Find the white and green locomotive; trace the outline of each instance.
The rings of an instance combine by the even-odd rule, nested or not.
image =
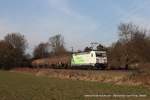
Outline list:
[[[91,52],[76,53],[72,54],[71,66],[82,66],[80,67],[84,66],[88,66],[86,67],[92,66],[90,67],[104,69],[107,65],[107,56],[106,51],[89,51]]]

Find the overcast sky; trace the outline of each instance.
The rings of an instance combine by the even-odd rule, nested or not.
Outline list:
[[[105,45],[109,45],[118,39],[117,26],[122,22],[132,22],[148,28],[150,28],[150,0],[0,0],[0,40],[8,33],[13,32],[19,32],[25,35],[28,40],[31,49],[40,42],[46,42],[50,36],[60,33],[64,36],[67,49],[71,49],[72,45],[76,49],[82,49],[86,46],[90,44],[90,42],[99,42]]]

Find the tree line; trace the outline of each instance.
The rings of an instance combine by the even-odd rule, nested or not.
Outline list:
[[[48,39],[50,40],[44,43],[41,43],[36,46],[33,51],[33,57],[28,53],[26,53],[27,47],[28,49],[28,44],[27,40],[24,35],[23,35],[20,33],[10,33],[5,36],[3,40],[0,40],[0,69],[10,69],[16,67],[31,67],[31,62],[35,59],[48,58],[46,57],[56,56],[68,53],[64,45],[64,39],[62,35],[60,34],[53,36]]]
[[[139,64],[149,63],[150,61],[150,53],[149,55],[150,47],[150,34],[149,30],[146,29],[132,23],[121,23],[118,28],[118,30],[119,38],[117,42],[113,44],[112,45],[109,49],[109,63],[111,67],[114,67],[119,66],[120,68],[122,67],[126,69],[128,69],[132,67],[143,67],[138,65],[141,65]]]
[[[128,69],[133,66],[138,66],[138,64],[142,63],[146,63],[150,62],[150,53],[149,55],[150,47],[150,40],[149,31],[146,29],[132,23],[121,23],[118,27],[118,33],[119,39],[114,43],[111,46],[107,47],[100,44],[97,45],[96,50],[103,50],[107,51],[108,59],[109,66],[113,68],[123,68]],[[3,40],[0,40],[0,69],[10,69],[16,67],[24,67],[31,66],[31,62],[35,59],[47,58],[50,57],[62,55],[70,53],[72,53],[65,48],[65,46],[64,37],[60,34],[50,37],[48,41],[46,42],[39,43],[34,49],[32,54],[32,58],[27,52],[26,54],[26,49],[28,48],[28,44],[27,40],[23,34],[19,33],[10,33],[5,36]],[[87,52],[92,50],[94,48],[90,47],[85,47],[84,51]]]

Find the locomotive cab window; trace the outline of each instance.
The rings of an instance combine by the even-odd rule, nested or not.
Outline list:
[[[96,53],[96,57],[106,57],[106,54],[104,53]]]

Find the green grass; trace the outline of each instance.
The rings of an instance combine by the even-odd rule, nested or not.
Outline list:
[[[150,89],[147,88],[142,86],[122,86],[109,84],[94,82],[83,81],[71,80],[64,80],[53,78],[43,77],[39,76],[35,76],[31,74],[27,74],[19,73],[12,72],[0,71],[0,100],[100,100],[98,99],[103,100],[150,100]],[[115,97],[107,98],[85,98],[84,95],[90,95],[107,94],[145,94],[148,96],[144,98],[138,98],[134,97],[130,98],[113,98]]]

